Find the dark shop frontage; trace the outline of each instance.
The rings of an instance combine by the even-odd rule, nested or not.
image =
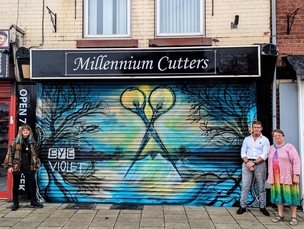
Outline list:
[[[35,112],[28,112],[27,120],[35,120],[30,124],[35,126],[42,167],[38,174],[39,180],[40,194],[47,202],[134,204],[170,204],[222,206],[236,206],[240,197],[241,177],[241,167],[240,150],[244,137],[250,134],[252,121],[259,119],[265,123],[271,123],[270,99],[273,70],[276,58],[263,55],[260,45],[232,47],[218,47],[127,49],[91,49],[55,50],[31,49],[30,54],[31,78],[28,83],[20,83],[18,90],[37,92],[23,95],[32,97],[28,101],[35,101],[29,107],[35,107]],[[249,200],[254,207],[256,194],[253,187]],[[270,134],[271,128],[266,125],[265,135]]]

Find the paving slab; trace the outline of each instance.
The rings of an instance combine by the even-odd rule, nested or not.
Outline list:
[[[185,215],[180,215],[166,214],[164,217],[166,225],[168,223],[179,223],[188,222],[187,216]]]
[[[107,218],[99,217],[95,217],[92,221],[90,225],[90,227],[101,227],[99,226],[105,227],[109,227],[113,228],[116,222],[117,218],[118,217],[105,217]]]
[[[85,229],[89,227],[91,222],[89,221],[69,221],[64,225],[63,229]]]
[[[143,218],[141,221],[140,226],[143,227],[164,227],[165,223],[164,225],[164,220],[160,220],[159,218]]]
[[[164,206],[164,213],[167,214],[173,214],[178,215],[182,214],[181,215],[185,214],[185,210],[184,206]]]
[[[24,218],[18,217],[3,217],[5,218],[0,218],[0,225],[3,227],[11,227],[15,225],[15,224],[19,222]]]
[[[33,210],[31,209],[25,209],[25,210],[21,208],[16,211],[12,211],[8,212],[5,216],[6,218],[13,217],[13,218],[18,217],[25,217],[29,215]]]
[[[95,217],[116,217],[120,214],[120,210],[109,210],[101,209],[96,213]]]
[[[139,225],[140,223],[141,218],[139,214],[133,214],[135,215],[129,214],[120,214],[117,219],[116,222],[116,224],[122,224],[129,225],[134,224]]]
[[[70,218],[60,217],[52,217],[48,218],[38,226],[45,227],[63,227],[65,224],[69,219]]]
[[[199,211],[191,210],[187,210],[186,213],[188,219],[195,218],[210,218],[210,217],[207,211],[203,211],[197,210]]]
[[[91,222],[94,218],[96,214],[96,212],[92,213],[77,213],[79,212],[75,213],[75,214],[71,216],[70,221],[74,221],[78,222],[87,221]]]
[[[146,205],[143,207],[143,211],[163,211],[163,209],[164,209],[162,205]]]
[[[189,219],[189,224],[191,228],[191,229],[194,228],[215,228],[215,227],[212,221],[210,220],[212,219],[206,218],[193,218]]]
[[[233,229],[231,228],[236,229],[241,229],[241,227],[237,224],[215,224],[215,228],[218,229]]]
[[[70,210],[60,209],[56,211],[51,214],[50,217],[53,218],[53,217],[56,218],[69,218],[76,213],[77,210]]]
[[[210,217],[213,223],[216,224],[235,224],[236,222],[236,220],[231,216],[214,215],[210,215]]]
[[[12,227],[10,228],[13,229],[26,229],[37,228],[41,222],[37,221],[21,221],[19,222]]]
[[[114,227],[114,229],[135,229],[139,228],[139,223],[126,223],[128,224],[121,222],[117,222]]]
[[[165,228],[168,229],[191,229],[190,225],[187,223],[165,223]]]
[[[251,228],[258,229],[262,229],[263,227],[263,229],[266,227],[263,224],[256,220],[251,220],[247,219],[243,220],[244,219],[240,220],[237,221],[241,228],[245,229],[249,228],[253,229]]]
[[[259,210],[259,208],[247,208],[247,211],[241,215],[236,214],[238,207],[213,207],[207,206],[149,205],[140,206],[139,208],[117,208],[116,206],[108,204],[95,204],[91,209],[79,208],[72,208],[71,204],[61,203],[45,203],[44,208],[38,209],[29,208],[28,202],[21,203],[21,208],[16,211],[11,211],[11,203],[4,200],[0,200],[0,229],[36,228],[41,229],[79,229],[77,228],[86,229],[155,229],[227,229],[291,229],[304,228],[304,212],[297,209],[297,216],[299,224],[295,226],[290,226],[289,223],[291,213],[289,208],[284,209],[285,221],[278,223],[274,223],[270,220],[277,214],[277,209],[272,207],[266,208],[270,211],[270,216],[264,216]]]
[[[203,219],[203,221],[202,222],[196,221],[189,221],[191,228],[191,229],[196,228],[207,229],[211,229],[215,228],[215,226],[211,220],[209,219]]]
[[[38,214],[34,213],[36,214],[32,213],[34,214],[30,214],[23,218],[21,221],[33,221],[42,222],[47,218],[51,215],[47,213],[38,213],[40,214],[36,213]]]
[[[41,226],[43,227],[38,226],[37,229],[50,229],[50,227],[45,227]],[[51,227],[51,229],[60,229],[63,227]]]
[[[140,217],[145,218],[164,218],[164,212],[162,210],[158,211],[160,210],[151,210],[147,211],[142,211],[142,216]]]

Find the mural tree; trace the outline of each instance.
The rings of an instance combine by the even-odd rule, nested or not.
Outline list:
[[[212,145],[225,148],[230,147],[236,147],[237,151],[234,153],[239,155],[239,150],[241,146],[243,139],[250,134],[250,125],[252,121],[256,119],[256,90],[253,84],[246,82],[224,82],[208,80],[209,81],[203,81],[191,83],[185,82],[180,85],[181,92],[186,95],[190,106],[190,113],[187,119],[194,123],[199,123],[199,127],[201,131],[201,135],[205,137],[206,141]],[[241,175],[238,171],[241,167],[233,167],[229,168],[221,168],[216,172],[209,174],[202,171],[200,178],[203,182],[211,181],[207,189],[222,190],[215,187],[220,186],[226,182],[230,182],[233,184],[228,192],[232,196],[236,196],[229,201],[235,201],[234,205],[237,204],[239,195],[237,191],[240,187]],[[223,194],[220,192],[210,191],[210,205],[216,202],[220,203]],[[253,193],[253,197],[258,194]],[[208,179],[211,175],[212,179]]]
[[[87,136],[88,134],[102,131],[101,126],[94,122],[90,122],[96,115],[100,116],[109,114],[109,108],[106,102],[101,99],[98,95],[94,95],[95,91],[91,90],[90,85],[68,82],[70,83],[55,83],[45,84],[39,88],[40,107],[38,105],[38,116],[40,116],[39,124],[42,128],[38,127],[38,137],[42,161],[48,174],[49,182],[44,190],[47,192],[50,185],[50,180],[54,181],[57,186],[68,199],[68,191],[59,180],[48,161],[44,161],[48,158],[48,149],[58,145],[77,146],[84,143],[93,151],[94,147],[88,140]],[[94,176],[95,171],[94,166],[94,162],[92,159],[82,173],[70,173],[67,175],[65,171],[59,171],[63,179],[76,186],[83,187],[80,189],[89,190],[98,188],[91,185],[97,182],[82,183],[85,179],[96,180],[99,179]],[[76,155],[75,160],[80,160],[84,155]]]
[[[192,122],[199,122],[200,124],[201,134],[209,138],[209,142],[215,145],[220,146],[230,145],[233,144],[240,145],[243,139],[250,134],[248,127],[248,125],[253,120],[247,120],[251,111],[256,105],[256,95],[255,87],[247,83],[242,84],[233,82],[225,83],[217,81],[205,81],[203,84],[202,82],[196,83],[185,83],[181,85],[181,91],[188,96],[188,101],[191,105],[190,114],[187,118]]]

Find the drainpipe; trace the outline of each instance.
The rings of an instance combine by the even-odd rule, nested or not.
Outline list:
[[[275,67],[273,80],[272,95],[272,107],[273,112],[272,125],[273,129],[275,129],[277,128],[277,124],[276,105],[276,69],[277,69],[275,65]],[[272,37],[272,44],[277,45],[276,36],[276,0],[272,0]]]
[[[304,127],[303,129],[304,124],[303,119],[300,118],[304,116],[304,108],[303,104],[304,92],[303,90],[304,86],[304,75],[297,75],[298,95],[298,117],[300,117],[299,120],[299,153],[301,160],[301,169],[304,168],[304,143],[303,145],[304,137],[303,135],[304,131]],[[304,212],[304,201],[303,203],[304,197],[304,175],[303,169],[302,170],[299,180],[300,178],[300,185],[301,197],[302,209]]]

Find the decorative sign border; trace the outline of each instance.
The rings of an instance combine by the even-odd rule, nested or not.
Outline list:
[[[31,79],[104,79],[115,78],[119,79],[124,78],[186,78],[229,77],[257,77],[261,76],[260,58],[260,45],[251,45],[253,46],[221,47],[202,47],[180,48],[160,48],[138,49],[88,49],[52,50],[34,49],[30,50],[31,70]]]

